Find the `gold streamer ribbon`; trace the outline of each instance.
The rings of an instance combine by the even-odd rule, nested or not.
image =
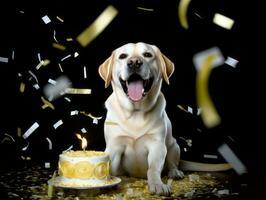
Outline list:
[[[219,124],[221,120],[212,101],[208,91],[208,82],[211,71],[214,63],[217,57],[217,55],[213,54],[209,54],[203,61],[199,71],[196,78],[196,92],[198,104],[201,109],[202,107],[202,119],[206,126],[210,128],[215,126]]]
[[[188,29],[189,27],[187,17],[187,13],[188,7],[191,1],[192,0],[180,0],[180,2],[178,8],[178,14],[180,23],[183,28]]]
[[[98,36],[111,22],[116,16],[118,13],[117,9],[110,5],[97,17],[97,19],[75,39],[84,47],[86,46]]]
[[[41,97],[41,99],[44,104],[43,106],[42,104],[42,109],[44,109],[48,107],[49,107],[54,110],[55,108],[52,103],[51,103],[43,97]]]
[[[118,125],[118,123],[111,121],[105,121],[105,125]]]
[[[91,89],[86,89],[72,88],[66,88],[65,91],[66,94],[91,94]]]

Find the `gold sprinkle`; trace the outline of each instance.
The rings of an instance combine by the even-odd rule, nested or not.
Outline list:
[[[66,38],[66,41],[71,42],[69,41],[73,41],[73,38]]]
[[[73,88],[66,88],[65,93],[68,94],[91,94],[91,89],[87,89]]]
[[[64,20],[58,16],[56,16],[56,20],[57,18],[60,22],[64,23]]]
[[[97,17],[97,19],[76,38],[79,43],[84,47],[86,46],[98,36],[111,22],[116,16],[118,13],[117,9],[110,5]]]
[[[196,80],[197,95],[197,99],[199,107],[202,109],[202,114],[201,114],[203,122],[204,122],[207,127],[213,127],[219,124],[221,120],[219,115],[218,114],[214,105],[208,92],[208,82],[213,63],[214,63],[218,56],[214,54],[210,54],[203,60],[202,65],[199,72],[198,72]]]
[[[52,103],[51,103],[43,97],[41,97],[41,99],[44,104],[43,106],[42,104],[42,109],[44,109],[48,107],[49,107],[54,110],[55,108]]]
[[[215,13],[213,20],[213,24],[214,23],[217,25],[229,30],[231,29],[234,23],[234,20],[231,19],[225,16],[218,13]]]
[[[21,82],[19,91],[22,93],[25,91],[25,83]]]
[[[40,68],[40,67],[48,65],[50,62],[50,60],[46,59],[45,60],[41,60],[41,62],[36,66],[36,70],[39,70]]]
[[[180,23],[183,28],[188,29],[189,27],[187,17],[187,13],[188,7],[191,1],[192,0],[180,0],[180,1],[178,9],[178,14]]]
[[[111,121],[105,121],[105,125],[118,125],[118,123]]]
[[[60,69],[61,72],[63,72],[63,71],[62,67],[60,63],[58,63],[58,65]]]
[[[64,50],[62,51],[66,50],[66,47],[62,45],[57,43],[53,43],[52,45],[55,49],[56,48],[60,50]]]
[[[188,114],[188,111],[181,105],[177,105],[177,107],[183,111],[187,112]]]
[[[21,137],[21,128],[19,127],[17,127],[17,136],[20,137]]]
[[[146,8],[138,6],[137,9],[147,11],[153,12],[155,10],[151,8]]]

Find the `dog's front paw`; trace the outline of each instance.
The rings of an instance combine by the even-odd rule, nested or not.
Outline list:
[[[169,169],[168,176],[170,178],[177,179],[184,178],[184,173],[182,171],[175,168],[170,170]]]
[[[162,184],[149,184],[149,190],[151,194],[154,194],[164,196],[170,196],[171,192],[171,186],[161,183]]]

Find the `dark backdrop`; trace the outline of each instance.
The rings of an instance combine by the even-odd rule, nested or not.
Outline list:
[[[2,119],[0,125],[1,151],[6,160],[7,167],[14,166],[14,163],[24,165],[26,156],[39,163],[50,162],[52,166],[57,166],[56,161],[60,152],[73,144],[73,149],[80,149],[80,141],[76,138],[75,133],[79,133],[86,137],[89,141],[88,149],[103,150],[105,146],[103,135],[103,123],[105,114],[104,101],[111,92],[111,88],[105,89],[104,84],[98,74],[98,66],[110,55],[112,50],[128,42],[144,42],[154,44],[159,47],[164,54],[174,62],[176,68],[169,85],[164,84],[162,88],[167,100],[167,111],[173,125],[174,134],[181,146],[183,158],[212,162],[219,162],[223,160],[216,150],[219,145],[227,143],[251,171],[263,168],[258,163],[260,159],[257,148],[257,132],[250,132],[251,119],[257,116],[250,115],[252,108],[249,101],[252,97],[253,88],[247,88],[247,80],[243,72],[250,67],[246,59],[246,53],[251,51],[248,46],[249,37],[244,34],[249,27],[248,21],[243,17],[241,8],[243,7],[239,1],[219,0],[191,1],[188,11],[189,30],[185,29],[180,25],[177,12],[179,1],[146,0],[130,1],[115,0],[105,1],[91,0],[87,2],[78,0],[75,1],[48,1],[42,2],[10,1],[1,7],[0,56],[8,58],[8,63],[0,62],[1,112]],[[218,126],[210,129],[206,128],[197,114],[197,106],[195,96],[195,80],[196,72],[192,62],[193,54],[215,46],[219,47],[226,59],[228,55],[240,61],[235,68],[225,64],[213,70],[210,79],[210,93],[223,122]],[[56,110],[48,108],[42,109],[43,88],[47,83],[48,79],[55,79],[62,75],[68,76],[75,88],[92,88],[92,95],[66,95],[53,101]],[[87,47],[81,47],[75,39],[106,7],[111,4],[118,9],[119,14],[105,30],[93,41]],[[215,13],[220,13],[235,20],[233,28],[228,30],[218,26],[211,21]],[[17,133],[19,127],[23,135],[34,122],[40,124],[39,128],[26,139],[19,137]],[[104,117],[95,125],[91,118],[80,113],[74,116],[69,115],[72,110],[78,110]],[[52,62],[38,70],[34,67],[39,63],[38,54],[44,59],[48,59]],[[54,42],[54,30],[57,41],[66,47],[64,51],[51,47]],[[204,154],[214,154],[218,156],[218,160],[210,160],[202,158]],[[188,106],[193,109],[193,113],[184,112],[176,105]],[[36,90],[33,86],[36,82],[35,78],[30,74],[29,69],[37,78],[40,89]],[[46,14],[52,21],[46,25],[41,19]],[[64,123],[56,129],[52,127],[59,119]],[[22,94],[19,89],[21,82],[25,83],[25,90]],[[53,148],[49,151],[47,137],[52,141]],[[87,80],[83,76],[83,66],[87,67]],[[189,146],[184,139],[192,139],[193,146]],[[151,8],[155,11],[145,11],[136,7]],[[70,53],[71,57],[63,61],[60,60]],[[81,131],[82,127],[88,131],[84,135]],[[58,21],[57,16],[62,18],[65,22]],[[62,66],[63,72],[58,68],[58,63]],[[74,52],[78,52],[79,56],[74,57]],[[68,97],[72,102],[67,101],[64,97]],[[74,41],[65,41],[71,37]],[[21,149],[28,146],[25,152]]]

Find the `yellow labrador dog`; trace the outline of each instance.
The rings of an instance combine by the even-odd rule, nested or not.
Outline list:
[[[106,152],[110,153],[111,163],[111,173],[114,175],[128,174],[135,177],[147,177],[148,181],[149,190],[152,194],[165,195],[169,195],[171,191],[169,186],[161,181],[161,172],[166,165],[169,171],[168,176],[174,178],[181,178],[185,175],[178,169],[180,158],[180,148],[176,141],[172,135],[172,130],[171,123],[165,111],[166,102],[164,96],[161,91],[161,87],[163,80],[169,84],[169,78],[174,71],[174,65],[156,46],[140,42],[138,43],[129,43],[113,51],[111,55],[99,68],[99,74],[105,82],[105,87],[112,85],[113,92],[106,101],[107,114],[104,128],[106,145]]]

